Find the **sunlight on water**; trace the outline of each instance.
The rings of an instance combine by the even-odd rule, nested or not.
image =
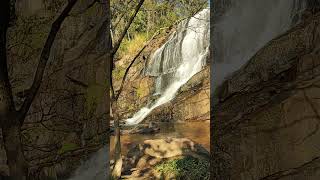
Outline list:
[[[209,51],[209,25],[210,9],[204,9],[193,17],[180,23],[177,32],[174,33],[164,45],[155,52],[149,65],[146,70],[147,75],[157,76],[156,94],[160,94],[160,97],[153,104],[149,104],[136,113],[133,117],[126,120],[126,125],[132,125],[140,123],[153,109],[172,100],[179,89],[194,75],[200,71],[205,64]],[[163,78],[163,75],[167,75],[171,78]]]
[[[152,139],[158,139],[170,137],[177,138],[187,138],[195,142],[200,144],[210,152],[210,121],[203,121],[199,122],[195,121],[194,122],[174,123],[159,123],[160,132],[155,134],[137,134],[121,135],[121,147],[123,155],[126,155],[129,149],[133,146],[137,144],[142,144],[145,140]],[[110,148],[111,160],[114,152],[114,136],[111,136]]]

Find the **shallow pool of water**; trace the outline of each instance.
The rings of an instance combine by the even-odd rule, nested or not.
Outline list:
[[[155,134],[137,134],[123,135],[121,136],[121,140],[122,154],[125,155],[128,151],[129,148],[134,145],[139,143],[143,143],[144,140],[151,139],[156,139],[169,137],[182,138],[186,138],[190,139],[195,142],[200,144],[209,151],[210,151],[210,122],[208,121],[202,121],[198,122],[194,122],[174,123],[164,123],[160,124],[160,132],[159,132]],[[111,136],[111,140],[110,149],[111,157],[113,156],[114,146],[114,136]]]

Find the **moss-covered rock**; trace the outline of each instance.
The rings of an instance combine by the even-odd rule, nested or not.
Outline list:
[[[127,155],[124,159],[123,178],[132,179],[159,179],[167,177],[173,177],[177,179],[185,179],[188,171],[193,173],[200,178],[208,179],[209,175],[208,171],[209,161],[209,152],[204,149],[201,145],[197,144],[190,140],[185,138],[169,138],[165,139],[161,139],[145,140],[144,143],[133,146],[129,151]]]

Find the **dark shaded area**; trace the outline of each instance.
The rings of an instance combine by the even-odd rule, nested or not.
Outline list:
[[[219,180],[248,179],[274,180],[287,179],[319,179],[319,170],[318,155],[313,151],[309,152],[310,144],[318,144],[311,138],[317,138],[319,130],[319,114],[317,110],[317,94],[309,89],[318,89],[319,67],[319,16],[319,1],[307,1],[307,9],[301,23],[280,36],[275,38],[258,51],[248,64],[235,73],[218,88],[211,100],[215,98],[211,106],[211,179]],[[285,111],[282,106],[299,95],[301,102],[306,103],[300,109],[288,110],[291,114],[295,114],[298,118],[290,117],[286,117]],[[269,59],[272,65],[256,67],[262,60]],[[281,156],[289,157],[282,152],[290,153],[294,151],[291,155],[292,159],[281,159]],[[300,157],[299,148],[304,149],[308,155]],[[303,128],[303,123],[313,123],[311,128]],[[301,114],[306,113],[308,107],[309,116],[298,117]],[[262,74],[265,70],[267,78],[263,79]],[[247,78],[248,82],[238,82]],[[253,80],[249,78],[251,72],[253,76]],[[306,83],[304,87],[300,87],[302,83]],[[282,110],[278,113],[278,108]],[[310,159],[311,156],[316,158]],[[294,168],[286,168],[292,166]]]

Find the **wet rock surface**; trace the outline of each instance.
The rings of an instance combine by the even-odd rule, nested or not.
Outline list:
[[[133,127],[125,127],[121,128],[121,135],[136,134],[154,134],[159,132],[160,130],[160,128],[157,123],[151,123],[147,124],[140,124]],[[114,129],[113,125],[110,129],[111,131],[111,135],[114,135]]]
[[[204,66],[202,70],[196,74],[185,84],[181,88],[173,100],[154,109],[145,119],[142,123],[155,122],[175,122],[208,120],[210,115],[210,65],[209,58],[207,58],[206,66]],[[113,107],[123,119],[130,118],[143,107],[153,104],[161,95],[156,94],[156,77],[144,74],[145,66],[151,59],[152,54],[160,47],[164,44],[168,37],[173,32],[171,32],[166,35],[154,40],[149,47],[147,47],[143,54],[134,64],[130,70],[128,76],[128,80],[125,84],[117,105]],[[130,63],[130,58],[125,57],[117,61],[118,69],[125,68],[126,64]],[[114,79],[116,89],[121,82],[121,78],[115,78]],[[142,59],[143,55],[146,59]]]

